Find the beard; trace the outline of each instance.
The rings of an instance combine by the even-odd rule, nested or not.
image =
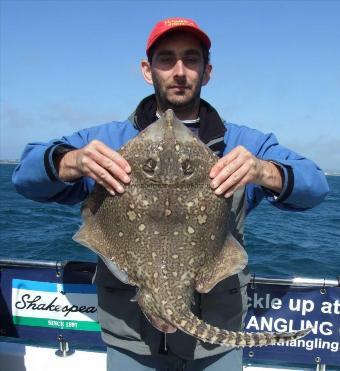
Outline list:
[[[185,115],[192,115],[193,113],[198,111],[200,100],[200,96],[203,77],[203,74],[199,80],[198,80],[196,85],[192,84],[189,84],[185,81],[175,82],[171,85],[181,86],[185,87],[184,92],[176,94],[176,93],[171,94],[171,92],[168,86],[161,82],[156,73],[152,72],[153,85],[154,87],[157,104],[159,109],[163,112],[168,109],[172,109],[178,117]]]

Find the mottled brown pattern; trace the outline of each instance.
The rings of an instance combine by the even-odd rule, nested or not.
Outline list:
[[[204,293],[208,292],[221,280],[243,269],[247,263],[247,256],[243,248],[228,231],[228,220],[232,200],[216,196],[210,187],[209,171],[218,158],[179,121],[175,118],[172,111],[168,110],[163,117],[151,125],[123,147],[120,152],[132,167],[131,182],[122,195],[111,196],[98,184],[85,203],[83,210],[84,224],[75,237],[77,241],[87,246],[108,260],[109,267],[119,278],[126,277],[126,282],[139,287],[138,302],[143,312],[155,327],[163,331],[177,328],[206,342],[236,346],[270,344],[278,338],[274,334],[256,335],[230,332],[208,325],[195,316],[190,310],[190,305],[193,299],[194,290]],[[295,334],[290,334],[291,338],[295,338]]]

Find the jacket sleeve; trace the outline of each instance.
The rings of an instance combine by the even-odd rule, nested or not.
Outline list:
[[[94,183],[90,178],[85,177],[73,182],[64,182],[59,179],[53,164],[53,154],[61,145],[67,148],[80,148],[84,146],[88,143],[88,130],[84,130],[67,137],[45,143],[36,142],[28,144],[24,151],[19,164],[15,169],[12,177],[12,181],[18,193],[30,199],[41,202],[55,202],[72,205],[81,201],[86,197]]]
[[[243,127],[238,127],[238,133],[231,133],[229,140],[231,141],[233,146],[242,145],[250,151],[257,157],[264,160],[271,161],[278,165],[282,171],[284,181],[283,190],[279,195],[275,194],[269,190],[254,184],[250,184],[246,186],[247,198],[247,210],[249,211],[260,203],[263,198],[265,198],[276,207],[287,210],[291,210],[302,211],[313,207],[321,203],[329,191],[327,180],[322,170],[312,161],[280,145],[274,134],[264,134],[256,130]]]

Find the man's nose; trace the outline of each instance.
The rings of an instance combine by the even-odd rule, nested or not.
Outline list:
[[[184,76],[185,74],[185,66],[182,60],[180,59],[178,59],[175,64],[174,69],[175,75],[180,76]]]

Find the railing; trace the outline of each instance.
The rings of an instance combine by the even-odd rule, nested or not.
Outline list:
[[[276,285],[280,285],[304,287],[340,287],[340,277],[337,277],[337,279],[313,278],[296,277],[294,278],[277,278],[259,277],[253,274],[250,284],[263,284]]]
[[[335,279],[315,278],[296,277],[292,278],[281,278],[263,277],[253,274],[251,279],[250,284],[259,284],[282,285],[310,287],[324,287],[340,287],[340,276]],[[39,260],[17,259],[0,259],[0,266],[15,267],[30,267],[35,268],[39,267],[52,268],[58,268],[56,269],[64,268],[70,261],[47,261]]]

